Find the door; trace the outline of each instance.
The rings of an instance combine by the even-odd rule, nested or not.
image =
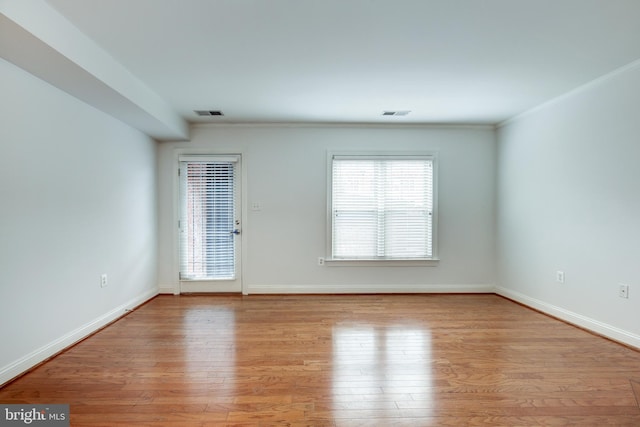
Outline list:
[[[241,213],[240,192],[241,186],[239,181],[241,162],[240,156],[189,156],[179,157],[180,197],[179,243],[180,251],[180,293],[199,292],[242,292],[240,263],[241,257]]]

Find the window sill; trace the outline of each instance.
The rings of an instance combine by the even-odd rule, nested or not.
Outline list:
[[[325,261],[325,265],[330,266],[355,266],[378,267],[434,267],[439,265],[439,258],[421,259],[393,260],[371,259],[333,259],[327,258]]]

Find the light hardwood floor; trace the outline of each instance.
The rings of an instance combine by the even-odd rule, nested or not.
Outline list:
[[[243,296],[159,296],[130,314],[0,390],[0,403],[69,403],[72,426],[272,426],[523,426],[538,425],[607,426],[640,426],[640,352],[586,332],[494,295],[428,295]]]

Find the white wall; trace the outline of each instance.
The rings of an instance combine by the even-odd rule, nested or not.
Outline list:
[[[171,291],[176,281],[174,234],[176,221],[175,214],[174,166],[177,148],[187,148],[195,152],[214,150],[221,153],[242,153],[246,177],[247,203],[260,202],[263,210],[246,212],[246,221],[243,225],[245,290],[250,293],[271,292],[328,292],[491,291],[495,282],[494,229],[494,188],[495,135],[492,128],[321,126],[199,126],[192,129],[192,143],[161,143],[159,154],[159,201],[160,205],[159,266],[159,282],[162,290]],[[317,257],[326,255],[326,218],[327,154],[329,150],[417,150],[438,151],[439,161],[439,265],[435,267],[353,267],[317,266]]]
[[[124,313],[125,308],[139,303],[157,293],[156,143],[148,137],[66,94],[0,58],[0,143],[2,147],[0,162],[0,361],[0,384],[108,321]],[[107,288],[100,288],[100,273],[107,273],[109,281]]]
[[[536,111],[510,122],[498,130],[498,202],[499,292],[560,317],[640,348],[640,66],[617,72]],[[630,284],[630,299],[618,298],[618,283]],[[556,283],[556,270],[565,271],[565,284]]]

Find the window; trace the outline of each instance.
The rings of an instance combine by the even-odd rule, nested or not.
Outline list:
[[[434,156],[371,156],[333,155],[331,159],[331,260],[434,260]]]
[[[235,196],[235,161],[210,159],[200,160],[197,156],[181,157],[180,168],[181,200],[180,235],[180,280],[230,280],[235,278],[235,243],[234,234],[236,213],[234,200]]]

